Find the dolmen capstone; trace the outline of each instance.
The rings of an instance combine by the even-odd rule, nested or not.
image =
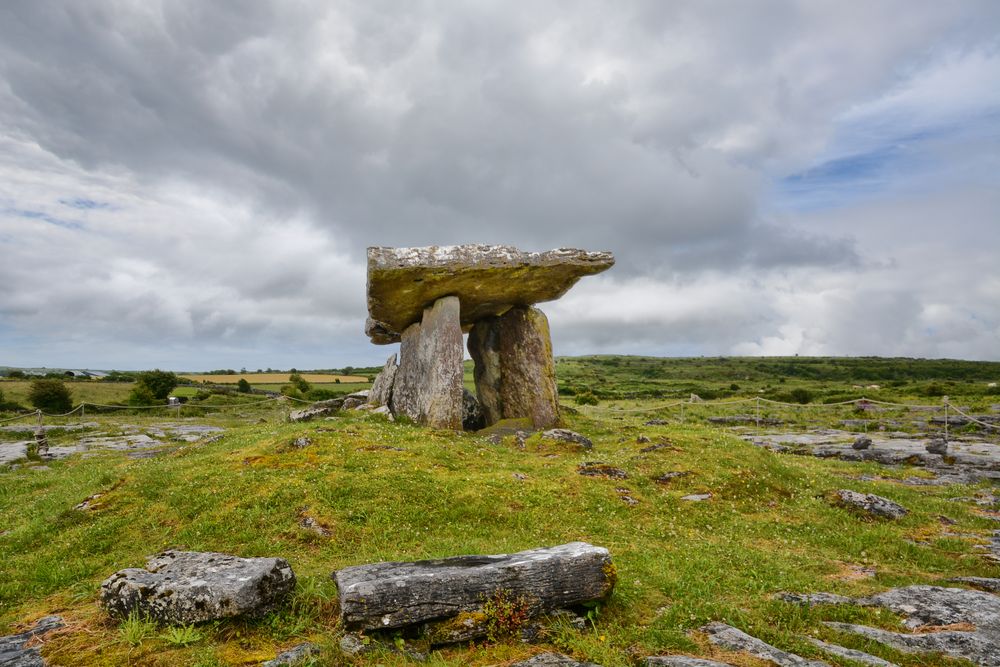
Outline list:
[[[460,430],[470,424],[468,400],[463,395],[463,333],[468,333],[468,348],[473,361],[481,425],[488,426],[504,419],[531,419],[535,429],[549,428],[559,422],[554,363],[547,317],[534,304],[560,298],[582,277],[602,272],[615,264],[612,253],[565,249],[536,253],[524,252],[510,246],[466,245],[413,248],[369,247],[366,333],[375,344],[401,343],[398,366],[393,354],[375,381],[367,401],[374,407],[389,406],[393,414],[436,428]]]
[[[101,584],[100,597],[102,605],[113,616],[125,618],[134,613],[162,624],[188,624],[237,616],[259,616],[277,608],[294,589],[296,578],[288,562],[281,558],[244,558],[215,552],[190,552],[169,550],[147,559],[147,568],[127,568],[114,573]]]
[[[604,600],[611,596],[616,580],[616,573],[607,549],[582,542],[573,542],[554,547],[529,550],[507,555],[477,555],[411,562],[384,562],[344,568],[332,574],[338,588],[342,624],[346,629],[357,631],[391,630],[414,626],[420,627],[433,644],[443,644],[473,639],[486,635],[489,629],[483,606],[498,593],[523,605],[527,618]]]

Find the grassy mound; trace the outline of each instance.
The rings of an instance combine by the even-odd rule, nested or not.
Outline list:
[[[283,424],[272,414],[269,422],[238,425],[212,443],[181,446],[157,458],[133,460],[113,451],[51,463],[48,472],[25,468],[0,474],[0,628],[56,612],[69,626],[50,640],[43,652],[54,665],[248,665],[272,658],[279,650],[306,639],[327,646],[332,657],[340,635],[331,572],[339,567],[382,560],[406,560],[474,553],[501,553],[580,540],[607,547],[615,560],[619,583],[611,602],[593,613],[587,632],[557,625],[544,645],[609,667],[633,664],[640,655],[677,652],[748,662],[713,649],[694,630],[709,621],[723,620],[804,657],[821,654],[801,637],[808,634],[872,652],[901,665],[959,664],[903,654],[834,633],[821,620],[851,621],[898,629],[898,621],[885,611],[838,608],[805,609],[770,599],[777,590],[826,591],[858,596],[901,584],[932,583],[957,575],[996,576],[968,539],[941,536],[941,532],[987,534],[991,523],[971,507],[948,499],[973,493],[967,487],[917,487],[857,480],[861,474],[895,474],[881,467],[775,454],[752,446],[722,430],[701,425],[643,426],[640,416],[600,419],[571,414],[569,426],[593,439],[596,448],[583,454],[560,448],[522,448],[512,437],[497,445],[475,435],[443,433],[356,414],[314,424]],[[288,608],[259,620],[212,623],[185,629],[154,628],[136,619],[122,625],[107,618],[96,604],[99,582],[118,569],[143,565],[146,556],[166,548],[220,551],[245,556],[280,556],[289,559],[300,581]],[[870,522],[831,505],[826,497],[839,487],[881,494],[912,510],[899,522]],[[431,665],[497,665],[525,657],[540,649],[512,641],[450,648],[432,653]],[[627,472],[627,480],[579,475],[578,465],[596,460]],[[355,659],[361,665],[408,664],[405,657],[386,654]],[[710,493],[707,502],[684,501],[684,495]],[[303,449],[290,444],[304,435],[313,441]],[[73,507],[100,492],[87,511]],[[345,658],[325,657],[315,664],[343,664]],[[655,479],[668,472],[688,472],[664,482]],[[943,526],[942,515],[958,524]]]

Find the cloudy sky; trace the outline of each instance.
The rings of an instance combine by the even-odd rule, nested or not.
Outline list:
[[[482,2],[107,0],[8,0],[0,5],[0,365],[112,368],[335,367],[382,362],[392,348],[372,346],[364,335],[365,247],[501,242],[536,251],[563,246],[613,250],[619,263],[548,306],[556,353],[883,355],[1000,359],[1000,2],[983,1],[843,0]]]

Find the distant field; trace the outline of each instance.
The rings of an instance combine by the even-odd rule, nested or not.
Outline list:
[[[70,392],[74,405],[83,402],[102,404],[125,401],[134,385],[130,383],[87,381],[70,381],[65,383]],[[24,406],[30,406],[28,397],[31,386],[31,380],[5,380],[0,383],[0,390],[4,395],[7,401],[17,402]]]
[[[187,374],[178,376],[197,382],[207,382],[213,384],[237,384],[242,377],[253,385],[266,384],[289,383],[289,373],[248,373],[246,374]],[[357,383],[368,382],[367,377],[351,375],[317,374],[304,373],[300,375],[308,382],[317,384],[332,383]]]

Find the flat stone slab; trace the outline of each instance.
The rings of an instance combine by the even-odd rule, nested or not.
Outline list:
[[[873,494],[865,494],[846,489],[836,490],[836,501],[839,505],[855,509],[874,517],[889,519],[898,519],[906,515],[909,511],[900,505],[886,498]]]
[[[454,618],[462,614],[480,611],[485,601],[501,590],[514,598],[522,598],[529,616],[605,599],[613,592],[615,573],[607,549],[578,541],[554,547],[535,549],[512,554],[463,556],[413,562],[385,562],[344,568],[333,575],[338,588],[342,620],[345,628],[367,630],[399,628],[420,623]]]
[[[731,667],[726,663],[710,660],[678,655],[670,656],[651,656],[646,658],[642,667]]]
[[[412,248],[372,247],[368,249],[368,320],[364,329],[375,344],[397,343],[405,327],[421,320],[422,310],[443,296],[457,296],[461,303],[461,324],[465,329],[484,317],[502,314],[512,306],[527,306],[560,298],[583,276],[599,273],[613,266],[615,257],[609,252],[592,252],[575,249],[560,249],[543,252],[524,252],[511,246],[462,245]]]
[[[4,667],[44,667],[48,664],[41,656],[39,646],[35,645],[28,648],[27,644],[49,632],[63,627],[62,619],[57,616],[48,616],[38,620],[33,627],[23,632],[6,636],[0,636],[0,664]]]
[[[743,651],[751,655],[774,663],[780,667],[830,667],[826,662],[809,660],[795,654],[784,651],[746,633],[736,628],[720,622],[714,622],[700,628],[709,636],[709,640],[712,644],[734,651]]]
[[[115,573],[101,584],[100,598],[105,609],[114,616],[124,618],[134,612],[160,623],[176,625],[194,623],[242,615],[259,616],[279,606],[294,588],[296,579],[290,565],[283,558],[243,558],[222,553],[170,551],[148,558],[146,569],[128,568]]]

